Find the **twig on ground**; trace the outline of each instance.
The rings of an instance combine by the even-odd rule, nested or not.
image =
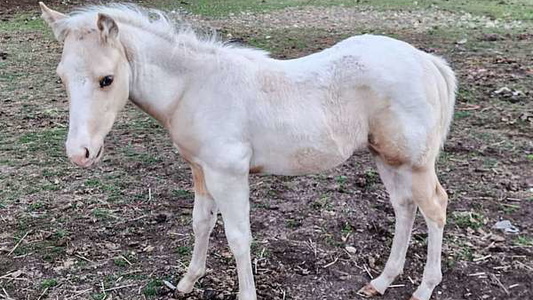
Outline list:
[[[107,297],[106,291],[103,281],[101,281],[101,290],[103,294],[103,296],[101,300],[105,300]]]
[[[19,271],[13,271],[11,272],[10,272],[4,275],[0,276],[0,279],[3,279],[9,277],[13,277],[11,276],[18,273],[16,272],[21,272]]]
[[[533,268],[528,265],[525,264],[525,263],[518,261],[516,261],[517,263],[530,270],[533,271]]]
[[[493,279],[504,291],[507,295],[510,295],[510,293],[501,282],[497,277],[495,274],[491,274],[491,275]]]
[[[45,295],[49,288],[50,287],[46,287],[37,299],[38,300],[39,300]]]
[[[369,269],[367,265],[365,263],[363,266],[364,269],[371,279],[372,279],[374,278]]]
[[[114,226],[130,222],[138,221],[139,220],[149,217],[149,215],[143,215],[141,216],[133,219],[127,220],[125,220],[115,223]]]
[[[76,252],[75,256],[81,259],[91,263],[95,263],[95,262],[77,253]]]
[[[331,266],[337,262],[339,258],[340,257],[336,257],[335,260],[323,266],[323,268],[327,268]]]
[[[135,286],[137,286],[137,284],[128,284],[130,285],[126,285],[110,288],[103,290],[106,292],[112,291],[124,288]]]
[[[5,295],[4,296],[5,299],[12,299],[5,289],[5,288],[2,287],[2,291],[3,291]]]
[[[485,260],[493,256],[489,254],[490,255],[482,256],[484,257],[474,258],[473,261],[475,262]]]
[[[72,298],[75,298],[85,293],[89,292],[93,290],[93,288],[89,288],[89,289],[78,291],[74,291],[74,296],[73,294]]]
[[[131,267],[132,264],[127,258],[122,255],[120,255],[120,259],[121,257],[125,262],[126,260],[126,264],[127,262]]]
[[[30,253],[21,254],[23,255],[14,256],[13,258],[17,259],[26,257],[34,253],[35,252],[28,252]]]
[[[25,234],[18,242],[14,247],[8,254],[9,255],[11,255],[19,246],[22,242],[27,236],[31,231],[30,229],[29,231],[25,233]]]

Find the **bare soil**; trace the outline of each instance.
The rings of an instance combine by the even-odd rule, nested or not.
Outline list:
[[[0,298],[22,299],[235,299],[237,284],[235,265],[225,239],[221,220],[212,235],[206,276],[199,281],[191,295],[178,295],[163,284],[164,279],[175,285],[186,269],[193,243],[191,220],[193,197],[189,168],[176,153],[163,129],[147,116],[129,105],[106,141],[106,157],[100,166],[90,170],[81,170],[70,165],[64,156],[63,143],[68,121],[66,96],[54,73],[62,47],[48,34],[38,31],[11,32],[0,31],[0,64],[0,228]],[[437,288],[432,299],[533,299],[533,105],[532,101],[533,71],[530,55],[533,48],[533,35],[517,30],[450,32],[390,28],[386,32],[428,51],[445,56],[457,72],[460,84],[454,124],[438,165],[439,176],[450,197],[443,255],[443,282]],[[377,276],[385,263],[393,237],[393,212],[370,155],[360,152],[342,166],[324,174],[296,177],[251,176],[252,196],[253,266],[260,299],[362,299],[356,292],[372,277]],[[263,30],[241,24],[249,19],[211,20],[215,26],[246,44],[265,40],[277,58],[299,57],[328,47],[354,31],[324,28],[314,31],[277,27]],[[427,235],[422,218],[416,222],[405,271],[381,299],[408,299],[422,277]],[[4,22],[9,22],[15,11],[26,10],[37,15],[34,1],[0,1]],[[521,231],[517,234],[505,234],[492,226],[502,219],[511,221]],[[355,254],[346,251],[347,245],[356,248]],[[510,92],[495,93],[503,87],[508,87]],[[316,9],[311,16],[320,16]]]

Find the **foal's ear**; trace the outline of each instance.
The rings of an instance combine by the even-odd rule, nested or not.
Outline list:
[[[57,24],[57,22],[65,18],[67,16],[66,15],[59,12],[51,9],[46,6],[43,2],[39,2],[40,7],[42,12],[42,17],[45,21],[51,28],[53,31],[57,39],[60,35],[60,33]]]
[[[107,43],[109,39],[116,39],[118,36],[118,26],[116,22],[109,16],[105,14],[99,13],[98,16],[97,23],[97,27],[100,32],[100,35],[103,43]]]

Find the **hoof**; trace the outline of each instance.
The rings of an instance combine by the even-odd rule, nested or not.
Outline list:
[[[177,289],[180,293],[187,294],[191,292],[192,292],[194,286],[194,282],[192,282],[185,277],[183,278],[182,278],[178,284]]]
[[[381,294],[369,283],[358,291],[358,295],[359,294],[365,297],[373,297]]]
[[[408,300],[419,300],[419,299],[413,296]]]

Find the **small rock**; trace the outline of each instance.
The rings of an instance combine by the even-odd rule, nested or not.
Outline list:
[[[508,220],[501,220],[503,221],[496,222],[493,228],[501,230],[505,231],[504,232],[504,233],[511,234],[515,234],[519,232],[519,229],[515,226]]]
[[[346,246],[345,249],[348,253],[354,254],[358,251],[357,250],[355,247],[351,246]]]
[[[177,289],[176,286],[173,285],[173,284],[166,280],[163,280],[164,285],[168,287],[171,290],[175,290]]]

